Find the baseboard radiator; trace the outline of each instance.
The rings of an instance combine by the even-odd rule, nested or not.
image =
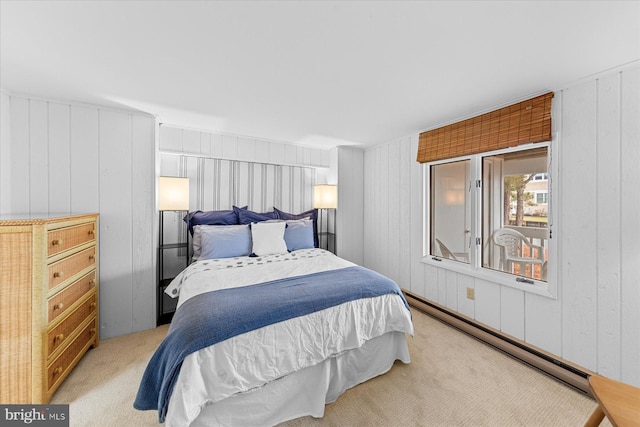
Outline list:
[[[456,328],[491,346],[523,362],[586,394],[591,396],[588,384],[588,377],[594,373],[575,365],[561,360],[549,353],[531,346],[522,341],[509,336],[497,330],[481,324],[472,319],[455,312],[404,289],[402,290],[409,304],[421,311],[451,326]]]

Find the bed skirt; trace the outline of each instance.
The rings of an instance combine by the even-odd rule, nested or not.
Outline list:
[[[325,404],[333,402],[346,390],[390,370],[397,359],[405,363],[411,363],[405,332],[390,332],[366,342],[362,347],[339,354],[313,366],[301,370],[269,383],[262,387],[245,392],[201,408],[199,414],[187,414],[181,404],[179,397],[172,396],[169,404],[166,421],[166,426],[258,426],[269,426],[300,417],[309,416],[320,418],[324,415]]]

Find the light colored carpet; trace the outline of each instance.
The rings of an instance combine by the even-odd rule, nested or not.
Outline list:
[[[593,400],[474,339],[414,309],[413,316],[416,334],[409,341],[412,362],[407,366],[398,361],[389,372],[349,390],[334,403],[327,405],[323,419],[301,418],[282,424],[287,427],[312,426],[566,426],[582,426],[597,405]],[[90,350],[54,395],[51,403],[70,403],[70,426],[158,426],[156,411],[136,411],[132,406],[142,374],[153,351],[166,334],[167,325],[152,330],[102,341],[97,349]],[[610,425],[605,418],[603,426]]]

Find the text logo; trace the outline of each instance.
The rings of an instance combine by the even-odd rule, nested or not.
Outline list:
[[[56,405],[0,405],[0,427],[9,426],[26,426],[24,425],[43,427],[69,427],[69,405],[65,404],[60,404]]]

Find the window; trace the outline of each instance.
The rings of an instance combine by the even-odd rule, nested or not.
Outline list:
[[[431,167],[431,219],[430,223],[431,233],[431,243],[432,253],[456,261],[468,263],[469,259],[470,202],[469,193],[467,189],[470,178],[470,160],[465,160],[456,162],[438,164]]]
[[[484,156],[482,160],[482,253],[482,267],[500,271],[528,278],[546,281],[546,275],[543,269],[548,258],[547,229],[547,203],[537,203],[532,192],[527,190],[531,183],[548,191],[547,168],[547,147],[509,152],[502,154]],[[535,180],[540,176],[544,176],[545,180]]]
[[[549,218],[553,172],[550,151],[552,136],[551,110],[553,91],[542,95],[458,122],[419,133],[417,161],[425,165],[424,208],[425,227],[423,262],[493,282],[511,286],[541,295],[555,297],[557,288],[554,281],[547,285],[547,262],[549,254],[556,247],[552,244]]]
[[[502,150],[474,155],[452,161],[440,161],[427,164],[428,172],[428,207],[427,215],[429,227],[428,253],[434,261],[448,263],[452,261],[461,268],[506,274],[522,283],[533,284],[546,281],[546,270],[549,250],[548,239],[548,199],[549,189],[548,170],[549,158],[547,145],[536,144],[535,148],[528,147]]]
[[[537,192],[539,193],[535,193],[536,204],[541,204],[548,203],[548,193],[546,192]]]

